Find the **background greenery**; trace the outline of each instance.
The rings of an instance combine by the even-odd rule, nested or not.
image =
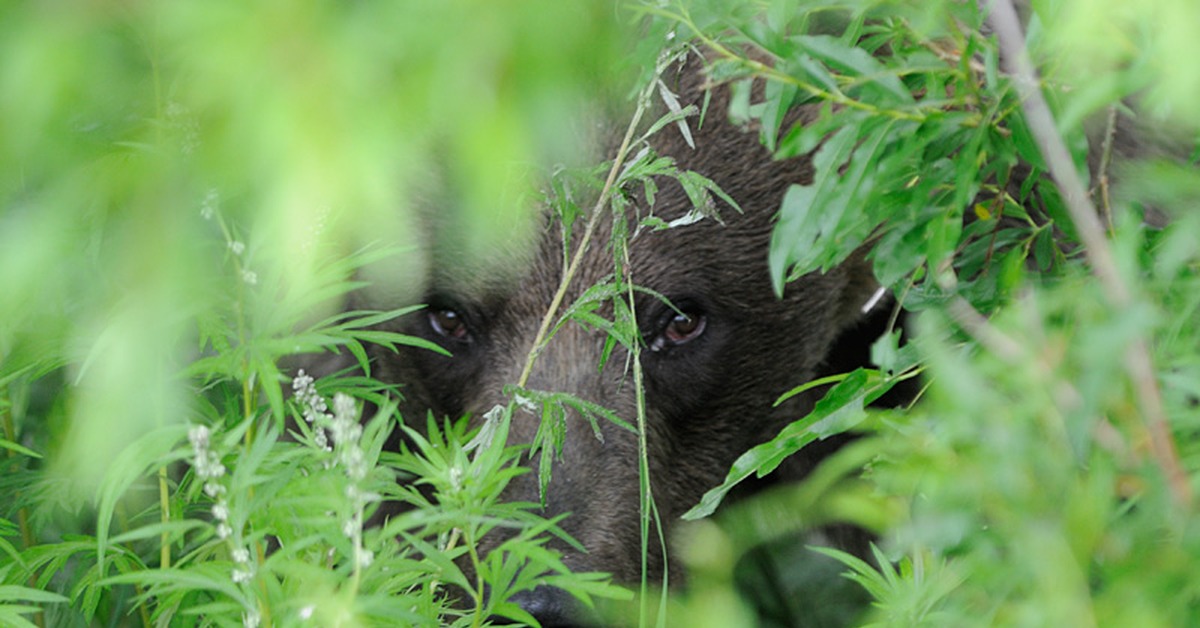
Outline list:
[[[1200,551],[1193,500],[1199,466],[1200,370],[1196,142],[1200,47],[1193,35],[1200,7],[1190,1],[1035,0],[1026,10],[1030,50],[1075,171],[1087,180],[1106,239],[1084,243],[1034,129],[1017,96],[1021,86],[974,2],[549,2],[206,2],[16,2],[0,7],[0,571],[0,623],[18,625],[298,625],[479,624],[494,614],[530,621],[506,596],[544,582],[606,599],[628,597],[597,574],[568,575],[543,542],[555,529],[534,512],[493,501],[521,453],[436,418],[413,452],[382,452],[384,436],[397,423],[388,385],[349,373],[317,381],[303,404],[276,363],[285,356],[340,347],[359,357],[362,343],[417,342],[370,327],[399,312],[340,312],[357,270],[388,299],[403,303],[424,271],[416,220],[432,175],[453,180],[469,251],[523,238],[538,203],[527,190],[556,164],[580,165],[576,117],[596,95],[647,85],[660,50],[690,43],[715,59],[711,74],[740,93],[729,115],[761,124],[763,140],[782,157],[817,150],[815,184],[795,187],[784,200],[770,258],[777,281],[832,264],[869,242],[877,278],[912,316],[909,345],[889,334],[874,347],[879,369],[847,373],[812,414],[742,459],[695,513],[709,512],[731,486],[817,438],[852,429],[864,434],[801,486],[738,505],[693,525],[680,556],[695,573],[689,587],[649,621],[732,626],[754,618],[752,604],[776,610],[758,620],[796,623],[808,613],[789,594],[745,596],[733,578],[739,552],[823,521],[848,521],[879,533],[878,565],[841,557],[875,602],[857,621],[894,625],[1188,625],[1200,617],[1200,584],[1191,567]],[[1111,109],[1133,117],[1143,159],[1105,150]],[[911,409],[866,410],[886,389],[919,373],[923,393]],[[499,520],[525,531],[489,557],[474,556],[474,541]],[[783,127],[783,111],[800,103],[826,106],[819,121],[805,128]],[[417,506],[376,529],[364,523],[385,498]],[[440,507],[393,479],[400,473],[436,493]],[[448,585],[469,593],[465,610],[444,603]],[[474,561],[481,579],[467,581],[452,560]],[[364,400],[381,408],[355,431]],[[767,79],[763,100],[750,98],[749,81]],[[1088,153],[1115,158],[1089,174]],[[287,417],[295,418],[296,438],[280,440]]]

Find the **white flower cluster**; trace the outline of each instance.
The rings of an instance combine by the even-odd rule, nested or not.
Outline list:
[[[204,482],[203,491],[214,500],[212,515],[217,522],[216,531],[219,538],[227,539],[233,531],[228,523],[229,511],[225,497],[226,489],[218,480],[225,475],[226,469],[215,452],[210,449],[210,431],[205,425],[192,427],[187,434],[194,452],[193,466],[196,476]]]
[[[202,203],[200,212],[202,217],[206,220],[210,220],[214,218],[219,207],[220,197],[218,190],[214,188],[210,188],[207,192],[204,200]]]
[[[219,215],[220,201],[220,195],[217,189],[211,187],[207,192],[201,204],[200,213],[203,219],[208,220],[216,219],[226,241],[226,245],[235,257],[235,267],[242,281],[249,285],[256,285],[258,281],[258,276],[256,272],[246,267],[246,261],[241,259],[246,250],[245,243],[234,238],[232,233]]]
[[[170,102],[165,110],[167,126],[179,136],[180,142],[180,151],[184,154],[192,154],[201,145],[200,136],[200,126],[196,118],[187,107],[177,102]]]
[[[362,431],[357,408],[353,399],[341,392],[335,394],[333,401],[334,413],[330,428],[335,446],[335,465],[341,465],[351,482],[346,489],[348,498],[352,503],[351,517],[343,523],[343,534],[352,540],[354,547],[354,561],[359,570],[373,563],[374,553],[362,547],[363,511],[368,502],[379,500],[380,496],[362,490],[358,485],[366,476],[368,471],[365,457],[360,442]]]
[[[326,402],[317,391],[314,383],[314,379],[301,368],[292,382],[292,388],[295,397],[300,403],[304,420],[313,428],[314,439],[317,446],[326,451],[332,451],[326,436],[323,425],[333,421],[333,416],[329,414]]]
[[[354,400],[347,395],[339,392],[335,394],[333,401],[334,413],[330,428],[336,448],[336,463],[342,465],[351,481],[357,482],[365,478],[367,472],[365,457],[359,445],[362,430]]]
[[[203,491],[214,500],[211,512],[216,524],[216,533],[219,538],[232,544],[231,556],[236,566],[230,576],[235,585],[249,582],[255,575],[256,569],[249,550],[232,540],[234,530],[229,524],[230,510],[226,497],[226,487],[218,481],[226,474],[226,469],[215,452],[210,449],[210,431],[206,426],[200,425],[189,429],[188,438],[194,452],[193,467],[196,477],[204,481]]]
[[[254,576],[256,572],[255,566],[250,559],[250,553],[248,549],[242,547],[238,547],[231,551],[231,556],[237,566],[232,573],[231,578],[235,584],[241,584],[249,582]]]
[[[342,533],[353,541],[355,563],[358,568],[364,568],[373,561],[373,553],[362,547],[363,512],[367,504],[382,499],[379,495],[362,490],[358,484],[367,477],[368,466],[360,441],[363,432],[357,407],[353,399],[344,393],[335,393],[333,400],[333,413],[329,414],[329,407],[325,400],[316,390],[314,379],[301,369],[292,382],[293,393],[301,405],[303,419],[313,428],[314,442],[322,451],[334,453],[331,466],[341,466],[350,482],[346,490],[346,495],[351,504],[351,516],[343,521]]]

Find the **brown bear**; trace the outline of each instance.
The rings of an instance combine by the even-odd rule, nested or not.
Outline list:
[[[775,161],[753,131],[731,123],[725,114],[729,90],[713,89],[706,117],[689,121],[694,148],[672,124],[651,137],[654,150],[709,178],[741,206],[719,208],[720,217],[657,231],[643,230],[629,240],[629,273],[634,283],[667,298],[671,306],[649,292],[638,293],[633,307],[641,334],[650,477],[657,506],[667,529],[709,489],[721,482],[734,459],[809,411],[814,397],[802,394],[774,407],[780,394],[821,374],[837,338],[857,323],[876,287],[864,262],[854,260],[826,273],[814,273],[788,284],[781,299],[773,290],[766,262],[774,218],[788,185],[812,181],[809,158]],[[376,377],[405,385],[404,417],[421,425],[429,409],[437,416],[480,415],[507,400],[502,389],[517,382],[534,339],[563,274],[564,252],[559,228],[547,224],[541,244],[514,269],[510,259],[496,276],[464,282],[451,257],[429,259],[428,308],[402,321],[402,331],[442,345],[453,357],[407,347],[398,354],[378,351]],[[586,554],[565,548],[565,564],[573,570],[612,572],[617,582],[637,582],[642,564],[639,528],[639,461],[637,435],[613,423],[600,420],[601,440],[579,417],[568,417],[566,440],[545,496],[546,516],[571,512],[561,526],[587,549]],[[606,333],[570,323],[555,334],[536,361],[527,383],[528,389],[565,392],[607,408],[626,421],[635,423],[637,397],[619,344],[600,371]],[[569,305],[585,290],[613,272],[613,253],[606,245],[614,224],[609,216],[602,218],[564,302]],[[686,216],[694,207],[680,184],[664,177],[650,207],[643,196],[631,195],[634,216],[652,213],[668,222]],[[545,625],[570,623],[568,603],[559,592],[541,589],[521,596],[521,604]],[[683,105],[704,103],[702,61],[693,59],[663,76]],[[535,502],[540,498],[536,472],[519,477],[506,490],[507,499]],[[541,417],[518,411],[513,416],[509,442],[531,442]],[[799,456],[780,471],[798,477],[811,465],[813,456]],[[664,568],[660,552],[651,548],[649,570],[656,575]]]

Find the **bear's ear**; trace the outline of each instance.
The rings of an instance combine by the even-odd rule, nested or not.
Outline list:
[[[840,309],[834,322],[833,337],[823,368],[823,375],[848,373],[862,367],[876,367],[871,358],[873,346],[880,337],[894,330],[904,330],[905,311],[896,312],[897,302],[890,290],[878,283],[872,272],[872,264],[866,259],[864,246],[836,270],[843,273],[843,289],[838,303]],[[915,399],[920,386],[918,379],[910,379],[897,384],[883,397],[871,404],[876,407],[899,407]]]
[[[890,307],[893,301],[874,277],[871,262],[866,259],[866,255],[869,250],[869,243],[856,251],[838,267],[837,272],[841,273],[844,281],[838,305],[838,314],[836,319],[840,324],[839,331],[854,327],[877,312]]]

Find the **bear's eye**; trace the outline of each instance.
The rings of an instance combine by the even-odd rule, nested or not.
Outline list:
[[[666,341],[676,345],[685,343],[700,335],[704,330],[706,323],[706,318],[702,315],[677,314],[671,320],[664,333]]]
[[[452,309],[433,309],[428,312],[428,319],[431,327],[435,332],[444,337],[456,340],[469,340],[470,335],[468,327],[462,316],[456,311]]]
[[[649,344],[650,351],[661,351],[668,348],[683,345],[699,337],[704,333],[707,323],[707,316],[696,307],[681,307],[679,312],[670,309],[664,317],[660,332]]]

